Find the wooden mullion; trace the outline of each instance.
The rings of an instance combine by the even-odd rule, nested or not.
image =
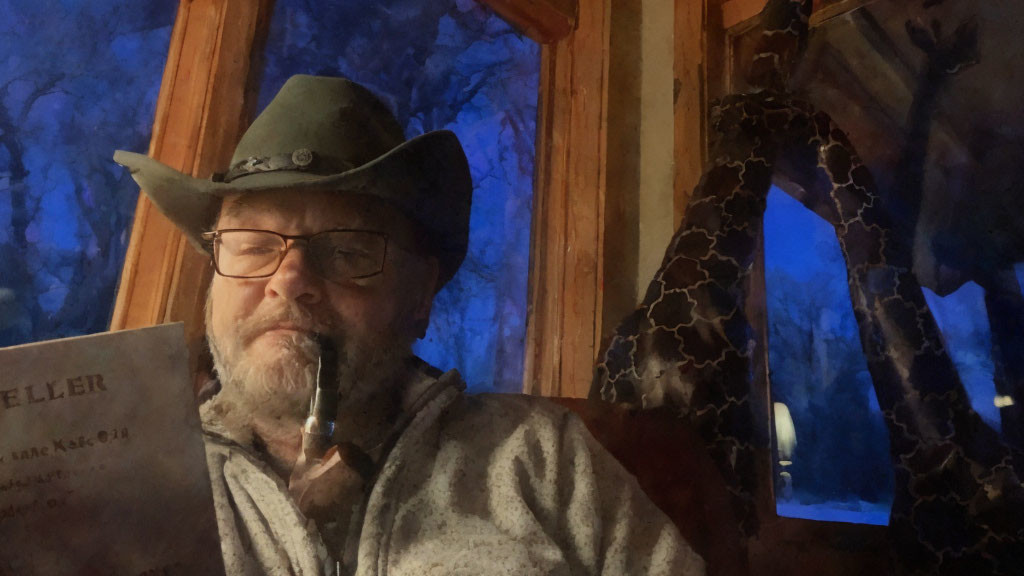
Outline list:
[[[567,264],[564,298],[568,306],[565,316],[567,341],[564,349],[561,376],[561,396],[586,397],[589,393],[597,353],[600,345],[602,304],[600,295],[603,255],[602,234],[605,202],[608,74],[608,58],[603,56],[608,50],[610,31],[610,3],[594,1],[579,6],[578,27],[572,37],[573,59],[572,77],[573,89],[569,92],[573,115],[570,121],[570,150],[567,179],[569,249],[566,254]]]
[[[562,272],[558,266],[553,264],[556,255],[562,252],[560,226],[550,215],[564,212],[562,189],[556,182],[562,172],[561,159],[554,154],[560,147],[554,145],[555,132],[554,127],[562,111],[556,114],[559,103],[553,96],[555,88],[560,82],[555,76],[565,68],[558,65],[558,53],[565,46],[555,45],[542,45],[536,141],[536,154],[528,290],[528,309],[523,392],[548,396],[555,395],[552,386],[556,381],[556,369],[560,362],[557,319],[560,315]]]
[[[680,223],[693,190],[701,178],[706,160],[706,109],[707,75],[705,56],[707,49],[706,31],[707,17],[707,6],[705,1],[675,0],[674,47],[674,145],[675,152],[674,183],[674,214],[676,225]]]
[[[582,397],[588,395],[600,336],[605,171],[609,21],[609,1],[581,3],[575,30],[566,38],[542,48],[541,83],[528,308],[524,391],[533,394]]]
[[[815,0],[810,23],[811,28],[816,27],[831,19],[871,4],[878,0]],[[758,16],[767,0],[727,0],[722,3],[723,24],[726,29],[733,28]]]
[[[228,164],[235,143],[245,125],[247,99],[251,99],[254,55],[254,47],[262,46],[273,0],[182,0],[178,9],[159,97],[150,148],[151,156],[175,168],[200,177],[208,177],[212,170]],[[203,298],[210,275],[207,259],[191,248],[177,229],[153,207],[146,196],[140,195],[130,242],[111,325],[112,330],[141,327],[163,322],[184,321],[195,361],[203,331],[202,320]]]
[[[578,9],[577,0],[479,0],[523,33],[538,43],[547,44],[558,42],[572,34],[575,27]]]
[[[155,236],[156,228],[149,229],[150,215],[153,207],[145,195],[140,193],[136,206],[132,229],[110,326],[111,330],[121,329],[136,324],[138,315],[145,313],[136,298],[136,293],[147,293],[151,300],[158,287],[153,282],[160,279],[147,268],[140,275],[140,267],[147,265],[143,258],[143,236]],[[160,90],[161,97],[157,101],[153,129],[148,154],[157,158],[163,141],[163,133],[166,126],[170,99],[164,96],[172,91],[179,64],[192,2],[181,1],[176,15]],[[150,246],[146,246],[147,256],[152,250]],[[156,222],[155,227],[161,226]]]

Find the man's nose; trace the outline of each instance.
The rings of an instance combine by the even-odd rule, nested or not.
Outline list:
[[[308,304],[318,303],[322,297],[322,280],[312,267],[305,246],[292,244],[286,253],[278,269],[270,278],[266,286],[266,296],[280,297]]]

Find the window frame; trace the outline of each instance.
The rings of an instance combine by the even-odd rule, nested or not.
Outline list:
[[[580,3],[575,0],[480,0],[541,45],[541,81],[538,110],[534,197],[523,392],[551,396],[587,396],[600,339],[604,204],[608,50],[610,0]],[[157,105],[149,156],[186,173],[205,178],[229,162],[236,142],[253,116],[262,62],[261,56],[273,10],[273,0],[180,0]],[[140,194],[110,329],[117,330],[184,321],[192,374],[208,367],[204,351],[204,302],[212,271],[208,258],[192,249],[178,230],[154,208],[146,196]]]

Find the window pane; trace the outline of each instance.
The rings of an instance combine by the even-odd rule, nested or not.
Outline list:
[[[472,211],[469,253],[458,274],[437,296],[427,337],[416,345],[416,353],[441,369],[458,368],[472,391],[520,391],[524,350],[535,128],[539,73],[539,46],[523,36],[475,0],[388,0],[377,2],[312,3],[305,0],[277,0],[267,44],[259,108],[263,109],[289,76],[300,73],[345,76],[368,87],[388,104],[410,137],[437,129],[454,130],[466,150],[475,186]]]
[[[923,288],[926,301],[943,335],[947,349],[953,360],[974,409],[988,425],[997,431],[1002,428],[998,409],[995,404],[994,369],[991,351],[991,335],[986,307],[984,290],[973,282],[968,282],[956,291],[942,298],[927,288]]]
[[[845,266],[832,228],[781,190],[772,189],[765,218],[765,247],[772,398],[775,408],[777,510],[783,516],[887,525],[892,496],[892,475],[889,469],[888,438],[863,356],[847,288]],[[945,298],[924,287],[924,297],[937,323],[973,407],[989,426],[1000,432],[1002,425],[998,404],[1013,400],[997,395],[991,331],[984,290],[974,282],[968,282]],[[1024,266],[1018,266],[1017,277],[1024,277]],[[1011,353],[1006,360],[1013,361],[1018,355]]]
[[[57,1],[53,0],[0,0],[0,107],[0,346],[102,331],[108,327],[139,189],[126,172],[110,159],[115,148],[145,152],[148,146],[155,106],[177,4],[176,0],[137,2],[122,0]]]
[[[787,426],[785,411],[776,406],[776,437],[780,453],[795,438],[792,454],[782,454],[775,464],[777,513],[784,516],[887,525],[893,494],[893,480],[889,457],[889,442],[861,346],[849,294],[845,264],[833,228],[784,192],[774,187],[769,195],[765,219],[765,256],[772,402],[784,404],[792,420],[792,427]]]

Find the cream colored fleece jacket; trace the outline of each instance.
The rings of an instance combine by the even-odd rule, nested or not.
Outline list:
[[[634,479],[595,441],[575,414],[542,399],[515,395],[464,395],[456,385],[446,387],[420,410],[387,456],[367,502],[359,540],[355,573],[359,576],[486,575],[703,575],[703,561],[681,538],[673,524],[647,499]],[[227,574],[316,576],[336,573],[315,527],[306,521],[290,498],[282,481],[251,453],[232,443],[209,439],[207,449]],[[440,379],[459,380],[450,373]]]

